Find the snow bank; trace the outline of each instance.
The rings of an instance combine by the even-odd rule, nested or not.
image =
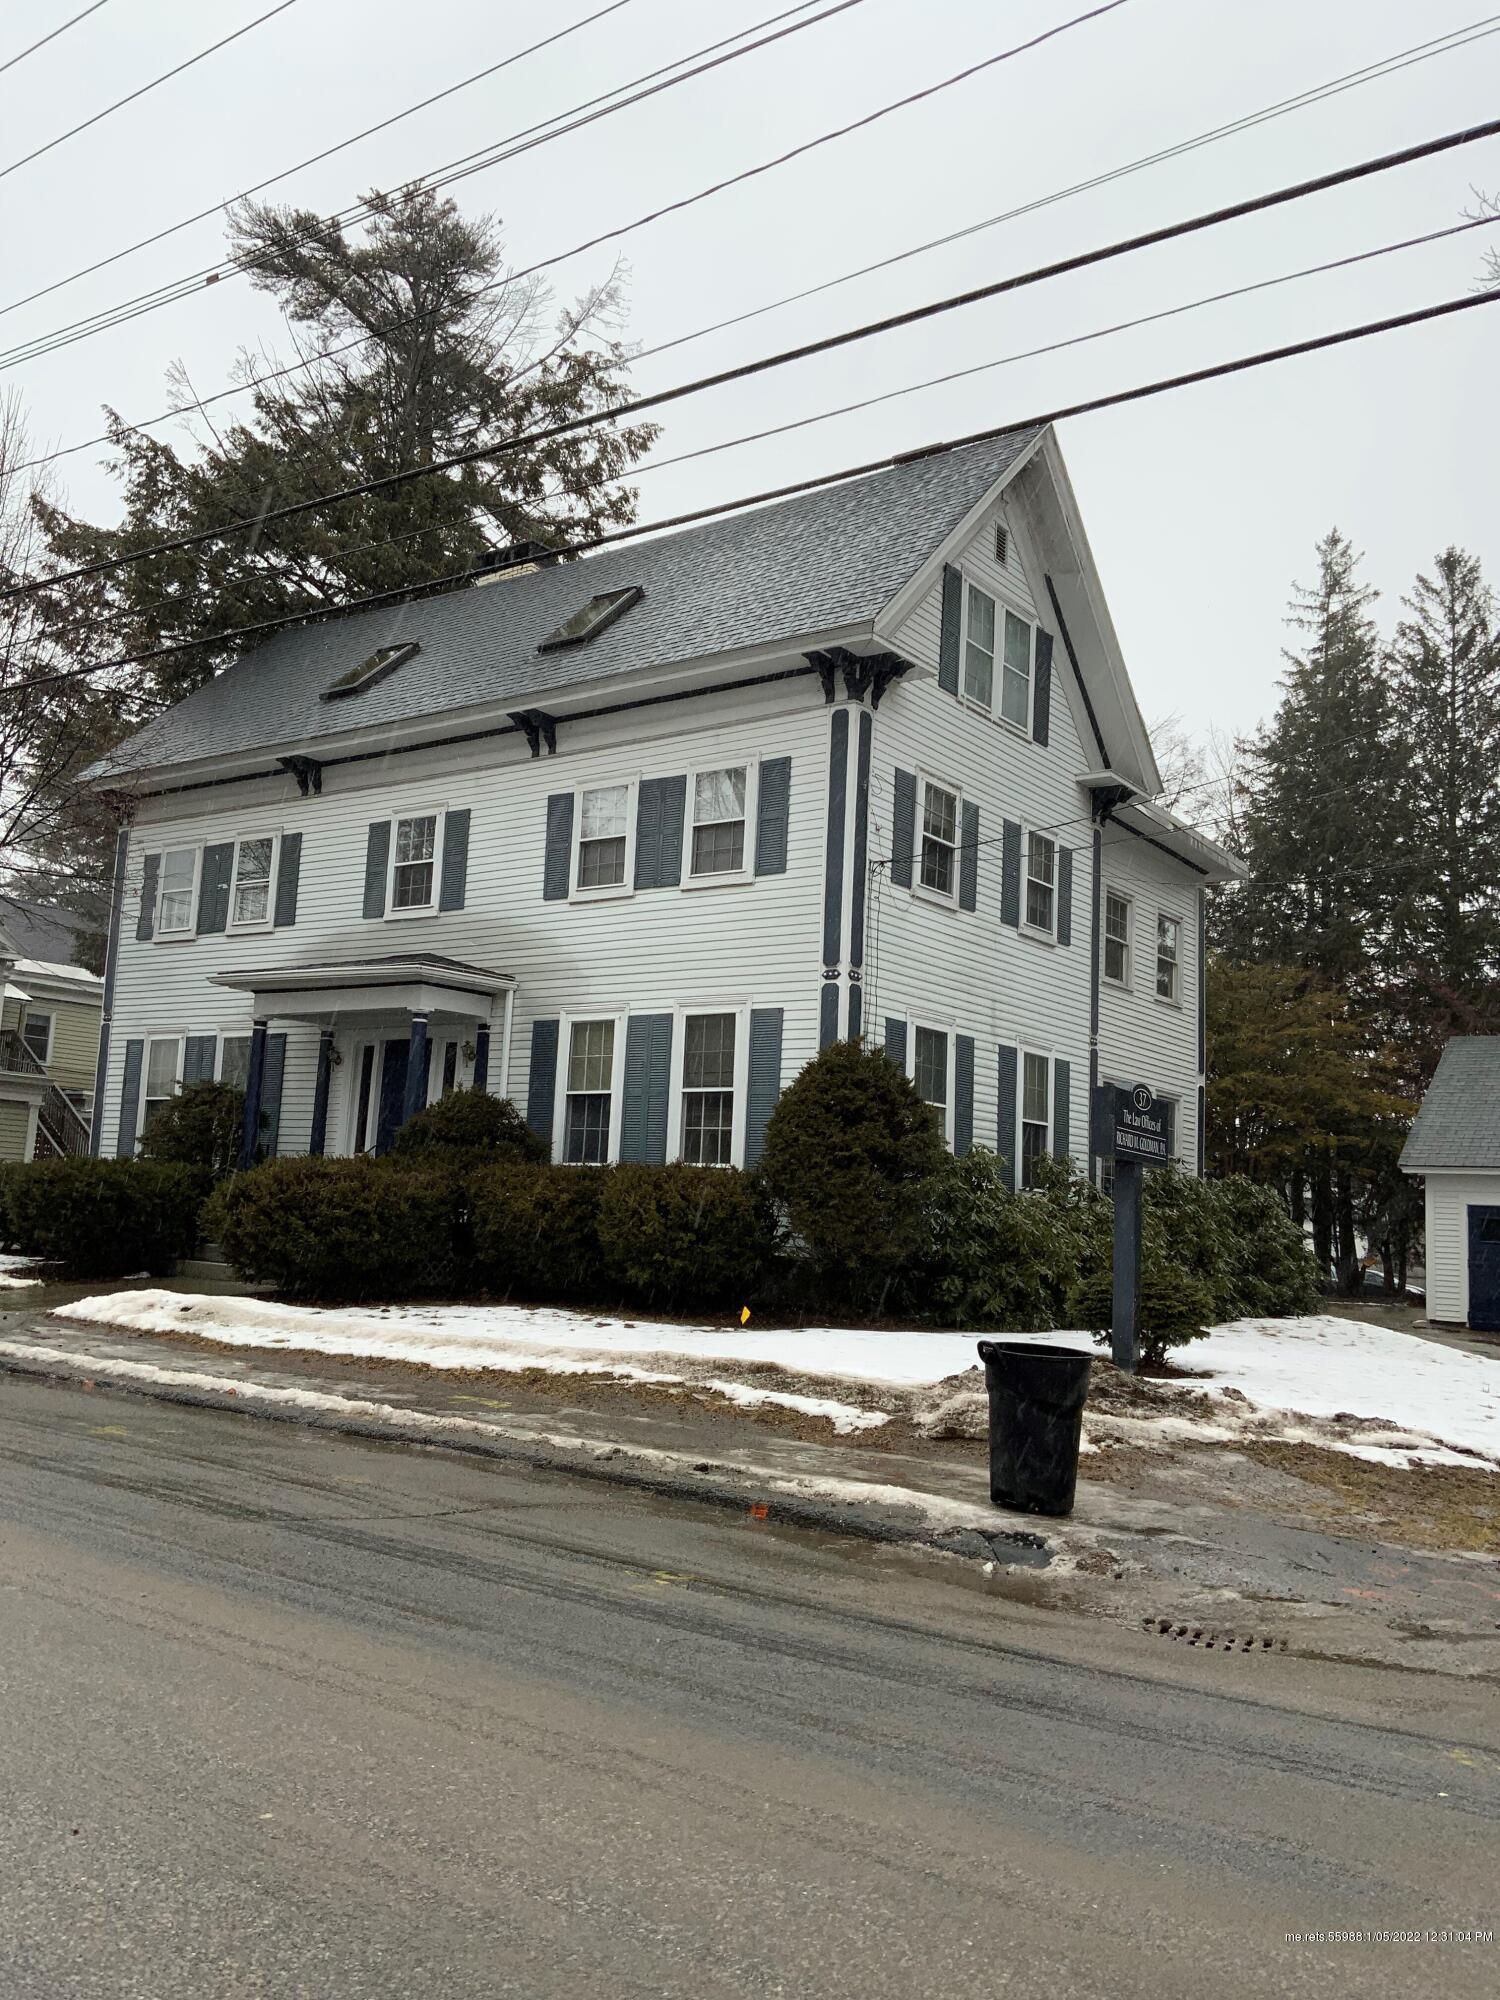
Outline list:
[[[36,1269],[36,1259],[0,1252],[0,1288],[26,1286],[44,1283],[43,1278],[34,1274]]]

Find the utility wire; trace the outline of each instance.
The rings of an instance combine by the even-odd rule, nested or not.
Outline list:
[[[650,535],[681,529],[748,508],[792,497],[997,438],[1020,430],[1040,427],[1077,415],[1125,405],[1198,383],[1253,370],[1273,363],[1500,302],[1500,290],[1469,294],[1406,313],[1325,334],[987,428],[977,432],[704,507],[666,519],[631,526],[573,542],[550,552],[557,556],[576,555]],[[328,615],[324,607],[314,607],[192,640],[173,642],[95,664],[34,677],[14,684],[14,691],[81,679],[100,673],[235,639],[259,636]],[[341,613],[361,611],[468,583],[494,571],[479,567],[377,593],[332,608]]]
[[[0,74],[15,66],[60,36],[106,4],[108,0],[93,0],[93,3],[12,57],[0,64]]]
[[[733,49],[727,45],[793,15],[804,14],[811,0],[798,0],[798,4],[746,30],[741,30],[683,58],[553,116],[418,179],[409,185],[429,190],[447,186],[563,136],[862,4],[864,0],[833,0],[833,4]],[[227,259],[0,353],[0,364],[13,366],[140,317],[206,286],[255,268],[253,262]],[[315,241],[320,233],[369,219],[377,205],[362,200],[328,218],[319,218],[315,230],[298,241]],[[680,70],[684,60],[696,66]]]
[[[278,4],[260,16],[159,76],[1,169],[1,180],[164,84],[296,4],[296,0],[278,0]]]
[[[0,305],[0,317],[100,271],[195,224],[218,215],[234,202],[242,201],[446,99],[603,19],[634,1],[611,0],[609,4],[530,45],[296,163],[241,190],[237,195],[216,203],[13,301]],[[804,5],[813,5],[815,0],[804,0]]]
[[[618,421],[724,385],[746,379],[1063,275],[1214,227],[1500,134],[1500,118],[1411,146],[1087,251],[690,381],[486,445],[473,446],[423,466],[389,474],[269,510],[252,519],[239,519],[40,579],[26,579],[0,592],[0,601],[40,588],[48,588],[269,525],[347,500],[399,489],[415,481]],[[1426,309],[1423,318],[1458,309],[1462,302]],[[1100,406],[1091,401],[1058,414],[1076,414]],[[1400,317],[1375,327],[1407,323]],[[1176,380],[1201,379],[1196,373]],[[993,428],[980,436],[999,435]]]
[[[1402,52],[1191,138],[967,227],[917,245],[814,286],[640,350],[631,357],[634,363],[714,334],[1048,206],[1312,104],[1482,38],[1500,32],[1500,14],[1460,31],[1462,42],[1446,36]],[[370,343],[399,328],[400,322],[196,399],[198,410],[306,371],[321,362]],[[13,471],[33,469],[78,452],[114,443],[111,433],[104,433],[19,463]],[[123,428],[126,435],[136,435],[192,413],[182,405]],[[629,227],[638,229],[656,218],[648,214]]]

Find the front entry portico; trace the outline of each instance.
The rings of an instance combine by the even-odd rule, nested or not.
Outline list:
[[[258,1152],[269,1023],[302,1023],[319,1029],[316,1075],[307,1150],[315,1155],[328,1150],[333,1069],[340,1063],[354,1064],[335,1151],[384,1153],[403,1124],[429,1101],[434,1055],[443,1050],[440,1088],[453,1081],[455,1042],[472,1051],[472,1086],[488,1089],[491,1034],[498,1026],[507,1053],[515,982],[508,974],[442,957],[417,954],[393,954],[378,958],[287,965],[213,974],[214,983],[250,995],[253,1014],[240,1166],[252,1165]]]

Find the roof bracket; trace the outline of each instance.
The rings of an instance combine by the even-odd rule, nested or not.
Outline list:
[[[321,795],[323,764],[318,760],[308,755],[293,754],[278,757],[277,764],[296,779],[300,796]]]
[[[830,705],[836,700],[835,675],[838,662],[835,654],[829,651],[816,650],[808,652],[805,656],[809,663],[818,673],[822,687],[825,703]]]
[[[540,757],[543,742],[549,755],[556,755],[556,740],[557,718],[538,708],[509,712],[509,720],[526,734],[532,759]]]
[[[909,663],[890,653],[860,656],[841,646],[809,652],[806,657],[820,675],[826,704],[836,700],[835,673],[842,673],[847,698],[862,705],[866,694],[870,693],[872,709],[878,709],[880,700],[890,683],[909,671]]]

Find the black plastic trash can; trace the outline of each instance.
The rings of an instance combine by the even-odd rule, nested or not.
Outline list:
[[[993,1503],[1011,1509],[1060,1517],[1073,1510],[1083,1415],[1092,1358],[1086,1351],[1038,1342],[979,1341],[977,1348],[985,1369],[989,1406],[990,1489]]]

